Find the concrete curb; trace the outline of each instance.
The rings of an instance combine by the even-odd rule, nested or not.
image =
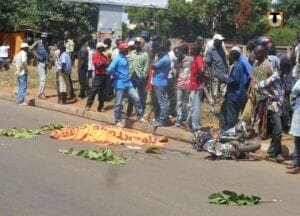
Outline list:
[[[91,111],[86,111],[82,108],[75,107],[68,105],[62,105],[47,101],[48,100],[38,100],[34,98],[26,97],[25,102],[30,106],[34,106],[54,111],[56,111],[73,115],[80,117],[89,119],[103,122],[109,124],[114,124],[114,117],[106,113],[102,113]],[[193,137],[192,133],[176,128],[164,127],[159,128],[155,128],[148,124],[139,122],[136,122],[132,120],[125,120],[125,124],[127,128],[131,128],[161,136],[165,136],[172,139],[179,140],[184,142],[191,143]],[[15,96],[9,93],[0,92],[0,99],[2,99],[15,102]]]

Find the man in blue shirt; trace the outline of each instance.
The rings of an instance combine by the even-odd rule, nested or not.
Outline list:
[[[39,79],[39,83],[38,98],[41,99],[46,99],[45,93],[45,89],[47,74],[47,66],[49,51],[48,47],[47,36],[48,34],[45,32],[44,31],[41,35],[41,39],[35,42],[29,49],[31,50],[35,50],[35,53],[38,66]]]
[[[220,118],[220,130],[221,134],[226,134],[226,131],[235,126],[238,121],[239,112],[240,112],[246,99],[246,91],[244,75],[246,73],[246,68],[241,61],[239,61],[241,54],[236,50],[231,50],[229,57],[230,62],[234,62],[230,75],[227,77],[223,74],[219,75],[219,80],[227,84],[227,91],[223,103],[221,107]]]
[[[157,55],[158,59],[153,65],[154,72],[152,84],[153,86],[155,97],[155,121],[153,124],[154,127],[160,127],[167,126],[168,122],[167,107],[167,97],[168,75],[171,68],[171,61],[166,49],[167,48],[163,45],[162,45],[158,47],[158,53]]]
[[[56,61],[56,66],[58,78],[58,90],[57,88],[58,94],[58,103],[61,104],[66,104],[67,90],[70,89],[70,82],[69,78],[72,71],[72,64],[70,55],[66,51],[66,47],[62,44],[60,44],[59,51],[60,49],[60,53]]]
[[[130,80],[129,73],[129,65],[126,56],[128,52],[128,45],[125,43],[121,43],[118,47],[119,53],[113,60],[107,69],[107,73],[113,76],[113,86],[115,89],[115,99],[114,108],[115,122],[118,127],[125,127],[122,123],[122,104],[124,96],[128,95],[133,102],[135,107],[138,119],[141,122],[148,122],[142,118],[143,114],[143,110],[141,102],[139,97],[132,84]]]

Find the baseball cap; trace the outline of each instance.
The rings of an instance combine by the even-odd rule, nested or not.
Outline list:
[[[142,31],[140,34],[140,36],[144,37],[148,37],[149,39],[150,35],[149,32],[145,31]]]
[[[224,37],[220,34],[216,34],[213,36],[213,40],[224,40]]]
[[[241,53],[241,49],[237,46],[235,46],[231,48],[231,51],[237,51],[237,52]]]
[[[101,48],[102,47],[107,48],[107,45],[102,42],[98,42],[96,45],[96,48]]]
[[[118,47],[118,49],[121,49],[119,50],[124,49],[128,49],[128,44],[124,42],[121,42]]]
[[[28,48],[30,46],[26,43],[22,43],[21,46],[21,48]]]
[[[47,38],[48,34],[45,32],[44,31],[41,35],[42,38]]]

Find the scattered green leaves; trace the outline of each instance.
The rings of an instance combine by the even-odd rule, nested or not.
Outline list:
[[[261,198],[256,196],[247,196],[243,194],[238,195],[237,193],[230,191],[228,191],[224,190],[223,192],[211,194],[208,198],[209,199],[209,203],[216,204],[220,204],[237,206],[246,205],[256,205],[260,202]]]
[[[55,124],[49,123],[47,124],[46,124],[42,126],[41,127],[42,130],[45,131],[49,131],[58,130],[63,128],[67,126],[64,124]]]
[[[7,129],[0,129],[0,136],[8,136],[16,138],[32,138],[36,136],[41,135],[43,134],[41,130],[30,130],[22,128],[20,129],[13,127],[15,128]]]
[[[82,156],[88,159],[102,161],[108,162],[106,163],[116,165],[121,164],[125,164],[126,158],[121,155],[121,156],[116,155],[112,149],[108,148],[106,148],[100,151],[94,150],[75,150],[72,148],[68,149],[60,149],[57,151],[64,154],[73,155]]]
[[[152,146],[148,147],[145,151],[146,153],[157,154],[161,154],[161,149],[159,147],[155,146]]]

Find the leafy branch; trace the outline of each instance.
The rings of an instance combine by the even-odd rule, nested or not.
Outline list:
[[[69,155],[72,155],[83,156],[83,157],[88,159],[100,161],[104,161],[108,163],[109,164],[117,165],[121,164],[125,164],[126,158],[121,155],[121,156],[115,154],[113,150],[109,148],[106,148],[100,151],[94,150],[75,150],[72,148],[68,149],[59,149],[58,152]]]
[[[44,133],[40,130],[30,130],[22,128],[20,129],[14,128],[10,128],[12,129],[0,129],[0,136],[7,136],[15,138],[32,138],[36,136],[42,135]]]
[[[259,203],[260,203],[261,198],[260,197],[251,195],[252,196],[247,196],[243,194],[238,195],[238,194],[232,191],[229,191],[225,190],[223,191],[218,193],[214,193],[212,194],[208,197],[209,201],[209,203],[216,204],[220,204],[236,206],[249,205],[256,205]]]

